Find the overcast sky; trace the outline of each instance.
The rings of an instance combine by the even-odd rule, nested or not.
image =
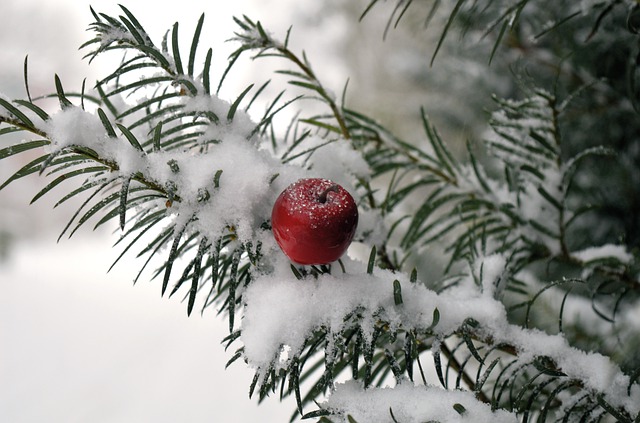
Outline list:
[[[225,321],[213,313],[187,318],[184,305],[177,299],[160,299],[158,283],[142,281],[133,288],[131,282],[141,262],[125,262],[107,275],[106,270],[118,252],[110,248],[113,238],[107,233],[90,234],[86,231],[71,239],[56,244],[57,233],[69,216],[64,210],[51,210],[47,201],[28,207],[29,198],[36,192],[39,181],[33,179],[0,192],[0,220],[6,228],[20,227],[8,259],[0,262],[0,421],[16,423],[131,422],[287,422],[294,407],[292,403],[280,404],[275,398],[259,406],[246,395],[253,374],[239,362],[226,371],[223,366],[234,351],[225,352],[219,343],[228,331]],[[3,0],[0,16],[0,92],[12,98],[23,97],[22,68],[25,55],[29,55],[31,93],[35,95],[53,91],[53,73],[59,74],[67,90],[79,89],[83,78],[93,82],[104,69],[101,63],[89,67],[76,48],[90,36],[85,30],[91,19],[88,2],[73,0]],[[142,22],[154,39],[159,41],[166,30],[178,19],[184,39],[189,39],[201,12],[206,12],[204,43],[226,52],[223,41],[231,36],[233,27],[231,16],[244,14],[265,21],[273,31],[283,33],[291,23],[290,13],[296,2],[291,0],[181,1],[135,1],[123,2]],[[90,2],[97,11],[118,15],[117,2],[97,0]],[[0,165],[0,179],[7,178],[10,167],[7,162]]]

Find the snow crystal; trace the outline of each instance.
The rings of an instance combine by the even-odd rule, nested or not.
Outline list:
[[[137,41],[133,35],[129,32],[124,29],[119,28],[115,27],[109,27],[109,29],[101,34],[101,44],[100,48],[104,48],[114,41],[121,40],[127,40],[133,43],[137,43]],[[149,37],[141,29],[136,29],[140,32],[147,38]]]
[[[429,421],[448,422],[501,423],[513,423],[518,421],[516,415],[502,410],[492,411],[489,405],[478,401],[471,392],[457,391],[448,391],[434,386],[415,386],[407,380],[393,388],[377,388],[364,390],[361,384],[355,381],[351,381],[338,385],[325,403],[321,404],[322,408],[338,412],[343,417],[341,421],[348,422],[348,415],[360,422],[391,423],[395,421],[402,422],[425,422]]]

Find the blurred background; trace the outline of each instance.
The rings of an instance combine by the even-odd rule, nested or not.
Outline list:
[[[86,226],[70,239],[55,240],[75,209],[73,204],[51,209],[63,191],[55,190],[31,206],[29,202],[43,184],[35,175],[16,182],[0,192],[0,422],[221,422],[288,421],[295,405],[290,401],[281,405],[276,398],[258,406],[247,394],[253,373],[238,362],[225,371],[224,365],[231,356],[220,343],[228,331],[226,320],[211,312],[186,318],[186,306],[177,299],[160,298],[160,284],[143,280],[131,286],[141,263],[126,257],[108,275],[107,270],[120,251],[110,247],[117,237],[107,228],[93,233]],[[422,139],[419,111],[423,105],[445,136],[454,141],[482,133],[485,119],[478,113],[489,93],[505,89],[464,59],[487,54],[479,48],[459,55],[457,43],[444,46],[457,54],[442,55],[435,67],[428,66],[439,31],[424,32],[424,13],[406,17],[407,23],[383,36],[393,4],[383,5],[357,23],[369,0],[305,2],[290,0],[182,1],[178,2],[131,0],[123,4],[135,14],[157,44],[176,21],[180,21],[182,40],[189,41],[201,12],[206,14],[201,44],[214,48],[214,60],[221,71],[234,45],[225,42],[236,28],[231,17],[246,14],[282,39],[292,25],[291,49],[305,51],[323,83],[339,95],[349,79],[348,106],[372,115],[406,139]],[[23,63],[28,54],[30,91],[33,96],[54,92],[54,74],[59,74],[66,91],[80,91],[84,77],[88,86],[112,69],[113,64],[99,59],[89,65],[78,47],[93,35],[85,30],[93,20],[89,8],[115,16],[121,13],[116,1],[40,0],[3,0],[0,16],[0,93],[10,98],[24,98]],[[247,84],[271,78],[270,68],[261,64],[236,73],[226,86],[231,99]],[[29,155],[19,155],[0,164],[0,183],[29,161]],[[271,92],[278,92],[287,82],[275,80]],[[438,14],[447,15],[446,5]],[[437,15],[431,25],[439,25]]]

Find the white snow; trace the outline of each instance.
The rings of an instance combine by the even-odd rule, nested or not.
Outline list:
[[[85,146],[96,148],[104,144],[107,138],[106,132],[104,127],[97,116],[81,109],[77,107],[71,107],[53,114],[45,124],[43,129],[45,129],[53,143],[53,147],[58,149],[70,146]]]
[[[550,335],[538,330],[524,329],[517,326],[503,324],[491,332],[497,335],[497,342],[503,341],[511,343],[518,348],[519,360],[524,361],[529,360],[536,356],[545,356],[550,358],[555,362],[559,369],[570,377],[581,380],[587,388],[604,394],[607,401],[612,405],[622,407],[633,414],[640,413],[640,387],[636,384],[632,385],[631,394],[627,396],[627,389],[630,379],[621,372],[620,368],[607,357],[597,353],[589,353],[570,346],[564,337],[560,335]]]
[[[231,104],[227,101],[213,95],[207,95],[200,93],[195,96],[183,96],[181,102],[184,106],[183,111],[200,113],[207,112],[213,112],[218,118],[220,123],[217,125],[211,125],[208,129],[207,137],[217,139],[224,139],[229,136],[241,138],[248,138],[256,125],[244,111],[239,107],[235,112],[233,120],[229,122],[227,118]],[[196,81],[192,81],[197,88],[200,84]]]
[[[109,28],[106,32],[101,35],[102,38],[100,47],[103,48],[107,46],[111,43],[116,40],[127,40],[133,43],[136,43],[136,40],[134,36],[128,32],[122,29],[118,28]],[[142,31],[141,32],[142,37],[148,37],[148,35]]]
[[[571,253],[572,256],[586,263],[604,259],[615,259],[624,264],[629,264],[633,259],[633,255],[629,252],[625,246],[612,244],[608,244],[596,247],[591,247]]]
[[[282,345],[288,345],[294,354],[299,352],[306,337],[315,329],[325,328],[332,332],[339,332],[352,322],[346,316],[357,309],[362,317],[359,324],[369,329],[364,336],[370,336],[378,320],[388,323],[392,330],[400,327],[425,329],[431,326],[435,308],[440,311],[440,320],[435,329],[437,333],[448,334],[455,330],[469,317],[481,322],[498,322],[506,320],[506,313],[502,305],[490,295],[482,296],[479,290],[464,287],[459,289],[453,288],[439,295],[419,283],[411,283],[406,275],[376,268],[371,276],[363,272],[363,263],[347,262],[347,273],[342,274],[337,271],[332,275],[324,275],[316,280],[311,278],[298,280],[285,265],[270,274],[258,276],[244,294],[246,304],[242,326],[242,341],[245,346],[245,353],[250,365],[256,368],[267,368],[274,357],[278,356]],[[401,283],[403,303],[395,306],[393,294],[393,283],[396,279]]]
[[[54,114],[42,125],[52,139],[52,151],[74,146],[88,147],[97,152],[101,157],[118,164],[119,174],[125,177],[140,170],[146,178],[163,186],[170,182],[176,185],[182,201],[173,203],[171,211],[187,220],[197,210],[199,217],[196,228],[210,239],[220,237],[229,225],[233,224],[242,240],[248,240],[255,236],[255,229],[268,219],[275,196],[288,184],[302,175],[299,168],[292,166],[287,167],[280,164],[268,151],[260,149],[246,138],[254,126],[247,117],[238,112],[238,124],[226,132],[217,134],[222,137],[219,143],[208,147],[204,153],[177,150],[142,153],[131,145],[123,136],[110,138],[98,116],[74,106]],[[206,103],[199,99],[189,107],[208,106],[219,112],[224,103],[220,99]],[[203,188],[210,193],[210,201],[200,204],[197,199],[198,194]],[[214,182],[215,176],[220,170],[219,187],[215,189]],[[173,172],[168,162],[177,164],[179,172]],[[274,182],[269,182],[278,174]]]
[[[1,105],[0,106],[0,116],[4,116],[6,117],[13,118],[14,117],[12,113],[9,112],[6,108]],[[11,99],[7,96],[1,92],[0,93],[0,99],[2,99],[10,103],[11,103]]]
[[[347,416],[354,418],[357,422],[378,423],[394,423],[394,417],[396,422],[426,422],[430,421],[447,422],[492,423],[514,423],[518,421],[516,415],[502,410],[492,411],[490,405],[477,401],[471,392],[459,391],[449,391],[433,386],[414,386],[410,381],[405,381],[393,388],[376,388],[364,390],[360,383],[354,381],[338,384],[327,401],[321,404],[322,408],[339,412],[341,417],[340,422],[348,422]]]
[[[501,276],[504,274],[506,265],[507,263],[505,257],[499,254],[493,254],[486,257],[483,257],[475,261],[475,274],[481,278],[480,282],[482,286],[483,294],[491,296],[495,296]]]

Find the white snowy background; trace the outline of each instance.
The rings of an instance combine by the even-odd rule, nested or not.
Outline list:
[[[177,299],[160,298],[160,285],[143,280],[133,287],[132,282],[141,263],[124,260],[107,275],[106,270],[118,253],[110,247],[114,239],[108,231],[93,233],[82,229],[77,236],[55,243],[71,209],[51,210],[55,194],[32,206],[27,205],[38,189],[37,177],[15,184],[0,192],[0,233],[13,236],[8,251],[2,252],[0,263],[0,422],[22,423],[37,422],[155,422],[223,422],[287,421],[295,407],[272,400],[260,405],[248,398],[248,389],[253,373],[238,362],[225,371],[224,366],[233,351],[225,352],[220,342],[228,332],[227,321],[211,312],[186,318],[186,306]],[[23,98],[22,63],[28,53],[31,92],[35,95],[54,91],[53,74],[58,73],[68,91],[78,90],[84,77],[91,85],[108,63],[86,64],[77,48],[92,35],[84,30],[92,20],[88,5],[108,14],[121,14],[116,1],[40,0],[2,0],[0,19],[0,84],[2,93],[12,98]],[[220,63],[232,49],[222,42],[231,37],[234,26],[232,17],[244,14],[265,22],[274,31],[286,31],[297,6],[294,1],[241,0],[204,2],[191,0],[142,2],[123,2],[140,20],[157,42],[177,20],[187,39],[202,11],[206,13],[203,45],[212,46]],[[0,179],[5,180],[18,165],[1,164]],[[310,50],[323,48],[316,42]],[[300,29],[298,39],[306,32]]]

